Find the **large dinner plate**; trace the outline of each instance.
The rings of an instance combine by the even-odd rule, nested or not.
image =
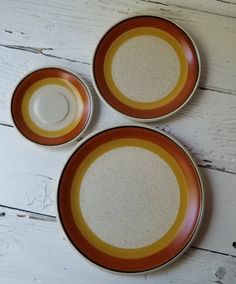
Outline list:
[[[152,128],[136,125],[134,126],[119,126],[96,133],[86,138],[69,159],[64,168],[59,182],[57,199],[59,218],[65,232],[75,249],[93,263],[110,271],[128,273],[139,273],[162,267],[172,261],[186,249],[195,235],[201,219],[203,207],[203,190],[201,180],[195,164],[183,147],[169,136]]]
[[[92,69],[93,79],[97,92],[104,101],[115,110],[124,115],[137,120],[149,121],[161,119],[174,113],[178,110],[190,99],[196,88],[199,80],[200,70],[200,63],[198,51],[193,41],[185,31],[173,22],[159,17],[149,16],[138,16],[126,19],[110,28],[102,38],[98,44],[94,54]]]

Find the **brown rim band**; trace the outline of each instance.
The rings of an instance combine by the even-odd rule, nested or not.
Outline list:
[[[150,119],[164,116],[178,109],[188,99],[195,87],[199,76],[199,60],[194,46],[188,35],[181,29],[173,23],[165,19],[152,16],[138,16],[122,21],[108,31],[101,40],[98,45],[95,53],[93,65],[93,72],[96,85],[101,95],[110,106],[124,114],[136,118]],[[103,69],[104,65],[104,60],[111,43],[115,40],[122,34],[127,31],[139,27],[152,27],[161,29],[171,35],[181,44],[187,60],[188,72],[187,78],[183,87],[177,96],[171,101],[165,105],[152,109],[140,109],[134,108],[125,104],[116,98],[110,90],[106,82]]]
[[[18,85],[15,90],[12,98],[11,107],[12,116],[15,124],[18,129],[25,137],[34,142],[43,145],[47,145],[47,146],[63,144],[72,140],[81,133],[87,124],[91,115],[91,103],[87,88],[84,84],[78,77],[66,70],[58,68],[49,68],[51,67],[37,70],[31,73],[22,80]],[[33,132],[27,125],[24,120],[21,110],[21,106],[24,96],[24,95],[31,85],[40,80],[51,77],[64,79],[70,82],[79,92],[81,96],[83,103],[83,107],[84,107],[82,115],[78,123],[74,129],[68,133],[62,136],[53,138],[45,137],[39,135]]]
[[[96,264],[110,270],[122,272],[139,272],[149,270],[161,266],[175,257],[189,242],[197,227],[202,207],[202,192],[200,179],[194,165],[182,148],[165,135],[153,130],[140,127],[130,127],[119,127],[104,131],[95,135],[80,146],[78,150],[72,155],[64,169],[59,183],[58,194],[58,209],[61,222],[68,237],[77,249],[87,258]],[[73,214],[70,205],[70,190],[72,186],[72,182],[77,169],[89,153],[101,145],[108,141],[114,140],[124,138],[134,138],[143,139],[156,144],[166,150],[169,154],[173,156],[184,172],[189,191],[188,193],[189,197],[185,219],[177,235],[169,245],[158,252],[146,257],[133,259],[127,259],[114,257],[102,252],[93,246],[83,235],[73,219]]]

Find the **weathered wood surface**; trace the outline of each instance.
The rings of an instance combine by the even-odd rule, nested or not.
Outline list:
[[[59,148],[46,148],[40,147],[32,143],[30,143],[20,136],[16,135],[15,129],[8,127],[1,127],[0,134],[2,138],[11,150],[6,151],[6,147],[0,147],[0,158],[5,162],[1,164],[0,187],[1,204],[23,209],[55,216],[55,200],[57,183],[63,166],[67,158],[77,146],[76,144],[70,146]],[[235,203],[236,199],[235,189],[236,179],[236,175],[210,169],[199,167],[205,187],[206,195],[206,209],[203,220],[202,232],[199,233],[200,237],[198,243],[199,247],[217,251],[234,255],[236,256],[236,249],[231,245],[236,239],[236,226],[234,226],[234,221],[236,217]]]
[[[91,82],[90,74],[92,53],[98,40],[106,29],[116,21],[124,18],[124,9],[129,15],[146,12],[173,18],[190,32],[198,45],[203,64],[200,87],[191,102],[175,117],[163,122],[153,124],[169,130],[183,142],[195,155],[199,164],[231,172],[236,172],[236,125],[235,121],[236,105],[234,96],[236,88],[235,78],[236,70],[236,54],[235,50],[236,42],[236,20],[232,15],[226,18],[226,14],[230,11],[236,15],[236,4],[211,1],[206,5],[206,12],[202,0],[197,8],[195,1],[168,1],[168,6],[164,3],[148,1],[129,1],[127,5],[124,1],[106,1],[81,1],[78,5],[76,1],[71,1],[66,5],[59,1],[51,1],[47,2],[41,1],[3,1],[0,17],[2,24],[0,30],[0,70],[4,70],[0,84],[1,89],[0,104],[1,113],[0,123],[11,124],[9,112],[9,104],[12,91],[17,81],[26,73],[35,68],[46,65],[58,65],[67,67],[82,75],[87,81]],[[108,119],[109,113],[102,104],[101,109],[97,109],[97,117],[101,116],[101,112],[111,123],[115,124],[117,120]],[[186,3],[187,8],[183,8]]]
[[[91,64],[92,54],[97,43],[102,34],[114,23],[128,16],[139,14],[151,14],[166,17],[177,22],[189,32],[196,42],[201,54],[203,64],[202,73],[201,86],[220,91],[235,94],[236,92],[235,82],[236,60],[236,55],[233,48],[236,42],[235,31],[236,33],[236,5],[232,3],[224,3],[225,9],[220,8],[223,3],[218,1],[210,1],[204,12],[204,1],[155,1],[130,0],[128,1],[124,0],[112,1],[108,0],[76,1],[75,0],[66,2],[62,0],[26,1],[11,1],[3,0],[0,11],[1,25],[0,36],[1,40],[0,44],[8,48],[16,48],[46,56],[53,56],[65,58],[74,61],[84,62],[86,64]],[[225,16],[230,12],[231,16]],[[187,7],[183,6],[187,3]]]
[[[47,216],[0,207],[0,256],[1,260],[0,271],[0,277],[1,283],[13,284],[20,283],[28,284],[29,283],[81,283],[113,283],[117,284],[122,283],[133,284],[131,283],[180,284],[189,283],[193,284],[204,283],[216,283],[233,284],[236,280],[236,258],[231,256],[198,249],[194,248],[190,248],[179,260],[167,268],[160,271],[149,274],[129,277],[125,276],[115,275],[99,270],[91,265],[74,251],[72,247],[64,237],[54,217]]]
[[[204,283],[236,284],[236,242],[236,228],[235,224],[236,214],[236,80],[236,0],[209,0],[205,1],[171,0],[152,1],[148,0],[93,0],[89,1],[63,0],[0,0],[0,68],[1,72],[0,87],[0,206],[0,283],[145,283]],[[9,109],[11,94],[16,83],[24,75],[33,69],[47,65],[54,65],[68,68],[82,76],[91,85],[95,106],[95,114],[91,125],[84,135],[105,127],[132,122],[122,117],[101,103],[93,90],[90,77],[92,54],[97,42],[109,26],[126,17],[139,14],[151,14],[165,17],[174,20],[188,31],[196,42],[202,59],[202,74],[199,87],[191,101],[176,115],[164,121],[150,124],[171,134],[184,144],[199,165],[206,191],[206,208],[201,229],[192,247],[179,261],[162,271],[147,276],[129,277],[115,276],[95,269],[77,255],[63,237],[55,218],[55,198],[57,182],[64,163],[77,143],[60,148],[42,148],[23,139],[12,126]]]
[[[198,164],[235,173],[236,169],[236,101],[235,96],[224,94],[214,91],[198,89],[191,101],[179,112],[174,116],[161,122],[151,124],[167,131],[176,137],[187,147],[197,160]],[[5,91],[0,97],[0,111],[1,109],[0,123],[12,125],[10,114],[10,97],[16,83],[24,73],[41,66],[46,65],[56,65],[66,67],[77,72],[90,82],[89,71],[89,66],[84,64],[69,62],[65,60],[44,57],[37,54],[27,53],[17,50],[11,50],[0,47],[0,70],[4,70],[3,74],[3,80],[0,81],[0,92]],[[95,107],[95,112],[92,126],[89,131],[118,124],[119,123],[130,123],[130,121],[115,113],[99,101],[93,90]]]

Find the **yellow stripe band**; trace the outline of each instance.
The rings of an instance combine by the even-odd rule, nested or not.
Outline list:
[[[107,52],[104,61],[104,76],[107,84],[112,94],[120,101],[126,105],[138,109],[152,109],[163,106],[167,104],[175,98],[179,93],[183,87],[186,81],[188,73],[188,67],[186,57],[183,49],[181,45],[173,36],[166,32],[160,29],[149,27],[141,27],[139,28],[132,29],[126,32],[121,35],[112,43]],[[139,102],[131,99],[126,96],[119,89],[113,79],[112,72],[112,62],[115,54],[122,44],[134,37],[140,36],[143,35],[149,35],[158,37],[162,39],[172,46],[176,53],[178,57],[180,65],[180,74],[177,82],[173,89],[164,97],[158,100],[151,102]]]
[[[71,83],[65,79],[57,78],[51,77],[53,78],[48,78],[42,79],[38,81],[31,85],[31,86],[26,92],[22,101],[21,109],[23,118],[27,126],[35,133],[39,135],[44,137],[51,138],[59,137],[65,135],[71,131],[77,126],[80,119],[82,115],[83,109],[83,101],[81,96],[79,92],[75,86]],[[30,102],[33,96],[37,90],[41,88],[51,84],[58,85],[64,88],[68,91],[68,94],[72,95],[76,98],[76,102],[81,105],[80,106],[79,110],[76,117],[65,127],[58,130],[47,130],[40,127],[33,121],[29,110],[30,106]]]
[[[80,165],[77,170],[72,183],[70,202],[71,202],[71,207],[74,220],[79,229],[84,236],[91,244],[99,250],[109,255],[128,259],[141,258],[158,252],[167,246],[175,237],[181,228],[186,214],[188,199],[188,189],[186,180],[183,172],[176,160],[165,150],[159,146],[146,140],[132,138],[126,139],[119,139],[105,143],[90,153]],[[162,158],[169,165],[176,177],[180,192],[180,206],[175,221],[166,234],[160,239],[150,245],[134,249],[127,249],[113,246],[103,241],[93,233],[85,221],[83,217],[79,203],[81,185],[84,175],[93,162],[105,153],[120,147],[127,147],[127,146],[144,148],[144,149],[148,150]]]

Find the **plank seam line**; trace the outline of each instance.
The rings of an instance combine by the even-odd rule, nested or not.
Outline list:
[[[10,45],[0,44],[0,47],[12,49],[16,50],[20,50],[26,52],[28,52],[36,54],[40,54],[44,56],[50,57],[52,58],[65,60],[71,62],[83,64],[88,66],[92,65],[90,63],[83,61],[76,60],[58,56],[50,54],[44,53],[44,50],[53,50],[53,48],[38,48],[26,46]],[[234,90],[230,90],[226,89],[227,90],[211,87],[207,87],[199,86],[198,89],[212,91],[229,95],[236,95],[234,92]]]
[[[214,166],[210,165],[205,165],[197,164],[197,166],[202,168],[218,171],[225,173],[236,175],[236,172],[235,172]],[[53,181],[57,181],[56,180],[50,177],[44,175],[31,173],[25,173],[27,174],[36,176],[40,176],[48,179]],[[13,128],[13,126],[8,124],[2,123],[0,123],[0,126],[8,127]],[[76,139],[77,142],[81,141],[84,137],[79,137],[81,138]],[[186,145],[185,148],[187,148]],[[1,207],[1,203],[0,205]]]
[[[13,207],[9,206],[3,205],[0,204],[0,207],[17,211],[29,213],[40,216],[47,217],[51,218],[55,220],[56,218],[55,216],[47,214],[33,212],[33,211],[26,210]],[[224,256],[229,256],[235,258],[236,258],[236,255],[234,255],[230,254],[207,249],[194,246],[190,246],[190,248],[198,250],[206,251],[212,253],[218,254]],[[32,216],[29,217],[32,219],[37,219],[41,220],[42,219]]]
[[[6,123],[0,123],[1,126],[9,127],[14,128],[14,126]]]
[[[198,85],[198,89],[202,90],[211,91],[218,92],[224,94],[231,95],[235,96],[236,94],[235,92],[234,94],[234,90],[224,89],[217,88],[211,87],[204,87],[200,85],[199,87]]]
[[[13,210],[23,212],[29,213],[37,215],[51,218],[56,219],[56,216],[51,215],[42,213],[40,213],[28,210],[18,208],[5,205],[0,204],[0,207]]]
[[[236,258],[236,255],[234,255],[226,253],[220,252],[213,250],[211,250],[207,249],[194,246],[191,246],[189,247],[197,250],[200,250],[213,253],[225,256],[229,256],[235,258]]]
[[[70,62],[79,63],[87,65],[89,65],[91,64],[83,61],[82,61],[71,59],[63,57],[50,54],[43,52],[48,50],[52,51],[54,49],[52,48],[39,48],[26,46],[14,45],[10,45],[0,44],[0,47],[8,48],[10,49],[21,50],[26,52],[30,52],[36,54],[40,54],[45,56],[54,58],[59,59],[65,60]]]
[[[236,3],[224,0],[217,0],[215,1],[220,2],[228,4],[236,5]]]
[[[219,171],[221,172],[235,175],[236,173],[236,172],[230,171],[223,168],[219,168],[214,166],[208,165],[203,165],[197,164],[198,167],[204,168],[212,170]]]
[[[234,16],[226,15],[218,13],[216,13],[200,9],[196,9],[188,7],[186,7],[179,5],[171,4],[167,4],[159,2],[157,2],[150,0],[141,0],[142,2],[147,3],[155,4],[160,5],[171,7],[175,7],[178,8],[195,12],[199,12],[212,15],[223,17],[229,18],[236,19],[236,17]],[[228,1],[216,0],[216,1],[230,4],[234,4],[235,6],[235,3],[229,2]],[[171,10],[168,11],[171,12]]]

